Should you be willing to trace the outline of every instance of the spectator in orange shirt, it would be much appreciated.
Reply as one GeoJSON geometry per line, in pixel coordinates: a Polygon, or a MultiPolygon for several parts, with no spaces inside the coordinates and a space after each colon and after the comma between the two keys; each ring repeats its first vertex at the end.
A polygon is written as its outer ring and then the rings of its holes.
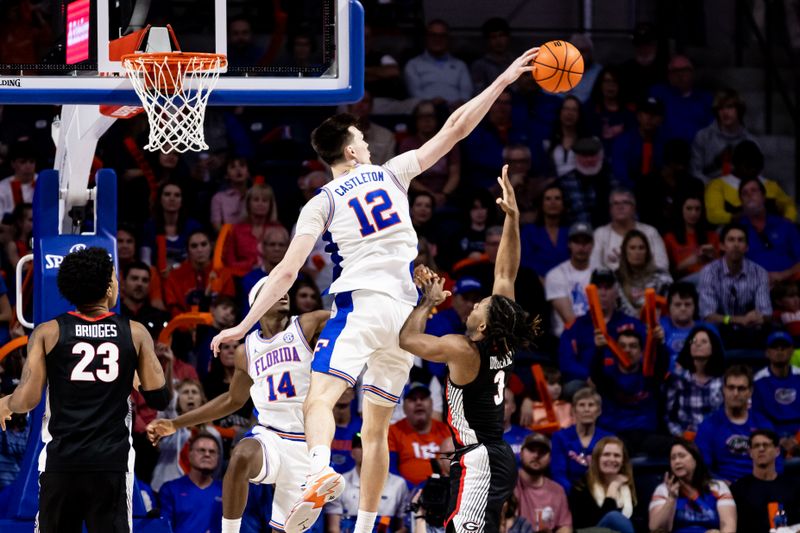
{"type": "Polygon", "coordinates": [[[703,194],[695,193],[689,193],[683,198],[671,231],[664,236],[664,242],[670,262],[670,269],[675,279],[679,280],[695,274],[685,281],[699,281],[699,272],[704,266],[718,257],[719,253],[719,236],[706,221],[704,202],[703,194]]]}
{"type": "Polygon", "coordinates": [[[230,296],[234,295],[235,289],[231,275],[227,268],[213,269],[211,260],[213,249],[210,239],[204,231],[196,231],[191,233],[187,241],[188,257],[175,269],[170,272],[165,285],[165,298],[168,309],[173,317],[181,313],[190,311],[194,308],[204,311],[208,310],[211,302],[217,294],[224,294],[230,296]]]}
{"type": "Polygon", "coordinates": [[[446,424],[432,418],[433,404],[429,387],[421,382],[413,382],[407,386],[403,402],[403,409],[406,417],[390,426],[389,431],[390,471],[403,477],[411,486],[415,486],[427,480],[433,472],[431,462],[439,451],[442,441],[450,437],[450,430],[446,424]]]}
{"type": "Polygon", "coordinates": [[[260,257],[258,244],[265,239],[267,231],[270,227],[280,226],[277,216],[278,209],[274,192],[271,186],[265,185],[255,185],[246,192],[245,200],[246,215],[242,221],[234,225],[225,244],[224,255],[224,263],[228,267],[245,274],[259,264],[260,257]]]}

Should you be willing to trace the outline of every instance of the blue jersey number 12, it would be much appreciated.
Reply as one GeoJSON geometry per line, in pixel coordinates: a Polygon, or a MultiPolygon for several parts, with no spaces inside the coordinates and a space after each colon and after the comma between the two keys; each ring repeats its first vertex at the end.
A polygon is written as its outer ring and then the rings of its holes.
{"type": "Polygon", "coordinates": [[[384,213],[393,207],[391,199],[385,190],[380,189],[367,193],[364,197],[364,201],[368,205],[378,202],[371,210],[372,224],[358,197],[349,200],[348,205],[354,212],[360,225],[360,230],[362,237],[365,237],[379,231],[387,228],[400,222],[400,218],[396,212],[384,213]]]}

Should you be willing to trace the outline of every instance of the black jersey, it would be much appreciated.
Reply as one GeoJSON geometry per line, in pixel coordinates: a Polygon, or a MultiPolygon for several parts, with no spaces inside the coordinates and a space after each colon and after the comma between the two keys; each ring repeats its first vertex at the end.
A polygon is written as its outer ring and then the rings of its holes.
{"type": "Polygon", "coordinates": [[[480,368],[477,376],[471,383],[461,386],[454,384],[448,377],[446,389],[448,408],[448,421],[453,437],[456,451],[476,444],[502,441],[504,430],[504,397],[505,387],[509,378],[514,355],[513,351],[503,352],[496,350],[482,342],[476,344],[480,357],[480,368]]]}
{"type": "Polygon", "coordinates": [[[93,318],[70,312],[58,316],[59,341],[45,357],[47,372],[46,410],[43,421],[42,438],[45,445],[40,456],[39,471],[107,471],[132,472],[134,454],[131,443],[132,407],[130,399],[134,373],[138,365],[138,354],[133,341],[129,319],[110,313],[93,318]]]}

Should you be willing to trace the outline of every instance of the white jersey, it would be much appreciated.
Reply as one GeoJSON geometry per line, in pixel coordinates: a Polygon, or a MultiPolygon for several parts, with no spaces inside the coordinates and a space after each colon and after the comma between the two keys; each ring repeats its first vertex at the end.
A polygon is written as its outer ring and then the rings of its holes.
{"type": "Polygon", "coordinates": [[[404,303],[416,305],[418,296],[413,280],[413,262],[417,256],[417,236],[411,222],[407,193],[410,180],[421,172],[415,151],[409,151],[394,158],[383,165],[359,165],[322,187],[319,193],[305,205],[298,219],[296,235],[322,236],[334,265],[333,280],[328,292],[335,294],[362,289],[367,289],[384,293],[404,303]]]}
{"type": "Polygon", "coordinates": [[[256,409],[259,424],[272,430],[281,437],[293,440],[304,440],[303,404],[310,384],[311,363],[314,353],[307,341],[300,326],[298,317],[292,317],[286,329],[269,339],[263,339],[260,330],[250,333],[245,340],[248,373],[253,381],[250,394],[256,409]]]}

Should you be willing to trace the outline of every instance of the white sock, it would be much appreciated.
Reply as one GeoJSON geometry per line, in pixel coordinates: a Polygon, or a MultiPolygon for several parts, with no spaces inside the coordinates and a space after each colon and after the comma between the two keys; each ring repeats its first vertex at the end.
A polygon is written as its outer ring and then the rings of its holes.
{"type": "Polygon", "coordinates": [[[330,461],[331,451],[329,446],[320,445],[314,447],[309,451],[310,459],[310,473],[314,475],[330,465],[330,461]]]}
{"type": "Polygon", "coordinates": [[[357,519],[354,528],[353,533],[371,533],[373,530],[375,521],[377,514],[376,512],[368,512],[359,510],[357,515],[357,519]]]}
{"type": "Polygon", "coordinates": [[[229,519],[222,517],[222,526],[221,533],[240,533],[241,518],[235,519],[229,519]]]}

